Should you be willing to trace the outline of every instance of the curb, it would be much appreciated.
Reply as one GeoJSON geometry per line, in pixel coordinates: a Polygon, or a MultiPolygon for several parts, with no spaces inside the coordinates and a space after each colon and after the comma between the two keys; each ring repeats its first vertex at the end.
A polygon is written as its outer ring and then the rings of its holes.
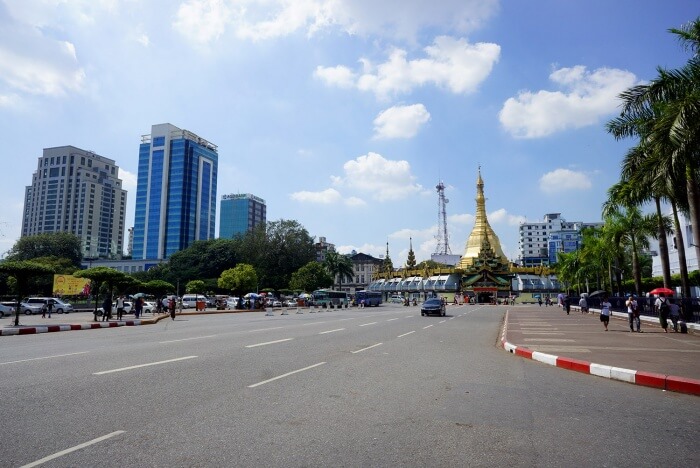
{"type": "Polygon", "coordinates": [[[650,387],[674,392],[700,396],[700,380],[628,369],[588,362],[572,358],[562,357],[530,350],[526,347],[514,345],[506,341],[506,336],[508,320],[508,311],[505,318],[501,335],[501,346],[510,353],[560,368],[638,385],[650,387]]]}
{"type": "Polygon", "coordinates": [[[126,326],[136,326],[150,324],[156,322],[151,320],[131,320],[119,322],[97,322],[82,324],[58,325],[37,326],[27,327],[17,327],[0,329],[0,336],[10,336],[57,332],[79,330],[85,330],[105,328],[112,328],[126,326]]]}

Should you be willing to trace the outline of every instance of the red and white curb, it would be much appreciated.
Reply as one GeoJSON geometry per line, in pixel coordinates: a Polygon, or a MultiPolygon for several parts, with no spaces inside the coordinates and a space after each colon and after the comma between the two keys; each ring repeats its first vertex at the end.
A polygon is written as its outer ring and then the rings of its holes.
{"type": "Polygon", "coordinates": [[[557,367],[606,378],[659,389],[700,396],[700,380],[628,369],[588,362],[572,358],[562,357],[531,350],[525,347],[514,345],[506,341],[506,335],[508,320],[508,312],[505,319],[501,336],[501,342],[505,350],[513,354],[557,367]]]}
{"type": "Polygon", "coordinates": [[[97,322],[82,324],[58,325],[37,326],[29,327],[13,327],[0,329],[0,336],[21,335],[56,332],[76,330],[84,330],[106,328],[111,328],[125,326],[137,326],[142,324],[142,320],[129,320],[131,321],[111,322],[97,322]]]}

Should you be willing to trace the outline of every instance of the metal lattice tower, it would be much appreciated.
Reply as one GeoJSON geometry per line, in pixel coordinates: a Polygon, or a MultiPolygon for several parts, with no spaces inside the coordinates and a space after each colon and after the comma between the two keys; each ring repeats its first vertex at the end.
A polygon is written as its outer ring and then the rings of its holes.
{"type": "Polygon", "coordinates": [[[436,187],[438,194],[438,235],[436,236],[437,244],[435,254],[439,254],[444,255],[451,254],[451,250],[449,246],[446,215],[446,205],[449,201],[445,196],[444,192],[445,186],[441,180],[436,187]]]}

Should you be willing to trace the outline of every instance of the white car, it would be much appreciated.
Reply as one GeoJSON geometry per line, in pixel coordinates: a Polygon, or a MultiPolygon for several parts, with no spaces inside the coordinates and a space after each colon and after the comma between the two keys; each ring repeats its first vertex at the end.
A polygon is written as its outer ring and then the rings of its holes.
{"type": "MultiPolygon", "coordinates": [[[[128,314],[132,312],[132,303],[125,300],[123,309],[125,314],[128,314]]],[[[116,316],[117,312],[117,309],[116,302],[112,302],[112,315],[116,316]]],[[[103,311],[104,313],[103,307],[99,307],[98,310],[98,315],[102,315],[103,311]]]]}
{"type": "Polygon", "coordinates": [[[272,307],[276,308],[280,308],[284,306],[283,305],[282,302],[278,300],[274,300],[273,302],[272,300],[272,307]]]}
{"type": "Polygon", "coordinates": [[[156,304],[153,302],[144,301],[142,309],[143,313],[153,313],[157,308],[156,304]]]}
{"type": "Polygon", "coordinates": [[[0,303],[0,318],[7,316],[12,316],[15,312],[15,303],[9,302],[2,302],[4,303],[0,303]]]}
{"type": "Polygon", "coordinates": [[[297,307],[298,305],[297,300],[295,299],[290,299],[285,302],[285,306],[288,307],[297,307]]]}

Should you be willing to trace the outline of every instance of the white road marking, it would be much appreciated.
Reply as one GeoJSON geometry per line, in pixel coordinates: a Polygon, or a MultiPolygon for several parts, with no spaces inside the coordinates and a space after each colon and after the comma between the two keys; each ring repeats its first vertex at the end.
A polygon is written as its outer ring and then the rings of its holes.
{"type": "Polygon", "coordinates": [[[371,323],[367,323],[358,325],[360,327],[376,324],[378,322],[369,322],[371,323]]]}
{"type": "Polygon", "coordinates": [[[443,320],[438,323],[443,323],[447,321],[445,320],[443,320]]]}
{"type": "Polygon", "coordinates": [[[281,375],[255,384],[249,385],[248,388],[253,388],[285,377],[301,372],[320,366],[326,364],[326,362],[321,362],[316,364],[281,375]]]}
{"type": "Polygon", "coordinates": [[[105,435],[92,440],[58,452],[31,463],[22,466],[21,468],[29,468],[41,465],[42,464],[70,453],[81,449],[102,441],[120,434],[124,433],[126,431],[120,430],[105,435]]]}
{"type": "Polygon", "coordinates": [[[317,322],[312,322],[304,323],[301,325],[313,325],[327,323],[324,321],[319,321],[317,322]]]}
{"type": "Polygon", "coordinates": [[[281,329],[285,327],[280,326],[278,327],[274,327],[258,329],[250,330],[248,332],[268,331],[269,330],[281,329]]]}
{"type": "Polygon", "coordinates": [[[366,350],[382,345],[384,343],[378,343],[373,345],[372,345],[365,348],[359,350],[353,351],[351,352],[354,354],[365,351],[366,350]]]}
{"type": "Polygon", "coordinates": [[[167,360],[149,363],[132,366],[104,371],[93,373],[93,375],[101,375],[118,372],[140,368],[145,367],[174,362],[196,358],[199,356],[187,356],[184,357],[167,360]]]}
{"type": "Polygon", "coordinates": [[[447,320],[452,320],[456,317],[452,317],[447,320]]]}
{"type": "Polygon", "coordinates": [[[219,335],[208,335],[206,336],[193,337],[187,338],[174,340],[162,341],[158,344],[162,344],[171,343],[185,341],[195,340],[199,339],[210,338],[218,336],[219,335]]]}
{"type": "Polygon", "coordinates": [[[429,328],[435,325],[429,325],[425,327],[422,328],[425,329],[429,328]]]}
{"type": "Polygon", "coordinates": [[[288,339],[283,339],[272,341],[254,344],[245,346],[247,348],[253,348],[255,347],[278,343],[293,340],[293,338],[286,338],[288,339]]]}
{"type": "Polygon", "coordinates": [[[413,333],[415,333],[415,331],[412,331],[405,333],[401,335],[397,336],[397,338],[399,338],[409,335],[413,333]]]}
{"type": "Polygon", "coordinates": [[[72,353],[57,355],[43,357],[24,359],[25,360],[20,360],[4,362],[0,362],[0,365],[12,364],[37,360],[51,359],[53,358],[69,356],[82,354],[89,353],[88,351],[83,351],[85,352],[80,352],[72,353]]]}
{"type": "Polygon", "coordinates": [[[408,315],[410,316],[405,316],[405,318],[410,318],[414,316],[412,315],[408,315]]]}
{"type": "Polygon", "coordinates": [[[398,320],[400,318],[394,318],[386,320],[387,322],[390,321],[398,320]]]}
{"type": "Polygon", "coordinates": [[[339,331],[342,331],[346,329],[344,328],[340,328],[338,329],[330,330],[317,333],[320,335],[323,334],[331,333],[339,331]]]}

